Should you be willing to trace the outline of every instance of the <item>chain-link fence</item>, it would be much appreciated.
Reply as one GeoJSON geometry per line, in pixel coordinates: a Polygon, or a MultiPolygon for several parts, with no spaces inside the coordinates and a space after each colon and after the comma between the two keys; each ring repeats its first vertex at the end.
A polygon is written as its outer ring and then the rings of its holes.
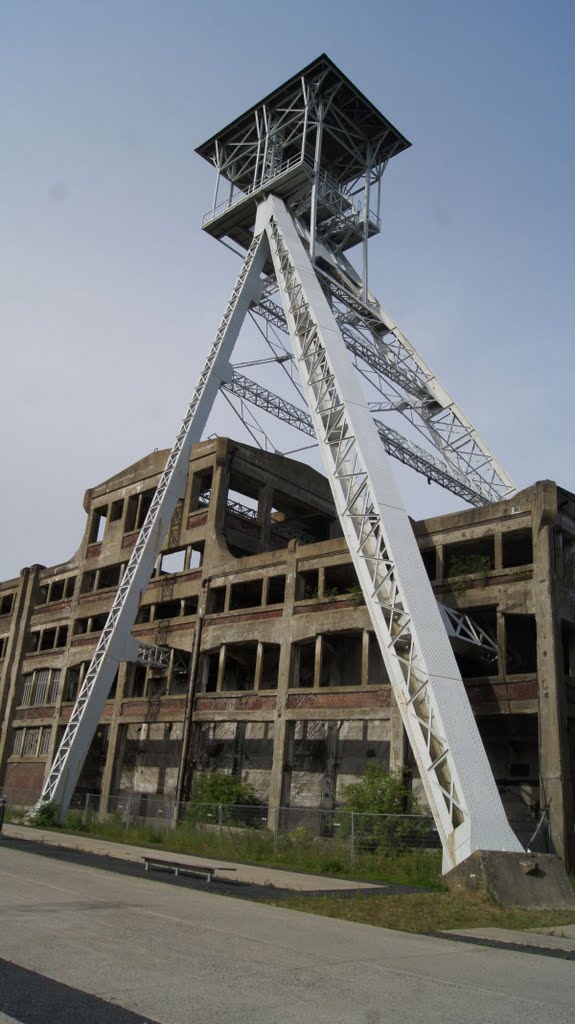
{"type": "MultiPolygon", "coordinates": [[[[242,805],[195,803],[178,804],[166,798],[144,793],[103,797],[97,794],[76,794],[71,802],[68,820],[69,827],[87,830],[97,826],[106,828],[118,838],[129,830],[145,830],[147,841],[182,841],[207,850],[225,847],[226,855],[233,855],[234,851],[259,858],[263,855],[321,863],[324,871],[330,863],[353,866],[401,851],[438,850],[442,846],[432,815],[388,815],[351,812],[342,808],[331,810],[309,807],[284,807],[271,811],[264,805],[242,805]]],[[[544,812],[539,819],[529,818],[510,822],[522,845],[535,852],[551,852],[552,844],[548,816],[544,812]]],[[[6,821],[22,818],[38,799],[37,794],[26,790],[6,789],[0,791],[6,801],[6,821]]]]}

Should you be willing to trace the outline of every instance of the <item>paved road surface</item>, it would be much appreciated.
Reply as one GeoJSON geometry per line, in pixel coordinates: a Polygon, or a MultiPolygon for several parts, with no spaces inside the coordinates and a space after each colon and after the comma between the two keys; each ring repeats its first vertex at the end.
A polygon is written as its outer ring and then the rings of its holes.
{"type": "Polygon", "coordinates": [[[572,1024],[575,1019],[575,970],[572,962],[400,933],[278,909],[211,894],[66,863],[0,846],[0,957],[16,966],[0,963],[0,1011],[24,1024],[91,1024],[92,1020],[112,1024],[148,1021],[164,1024],[367,1024],[537,1024],[550,1019],[554,1024],[572,1024]],[[41,1016],[43,999],[49,1009],[41,1016]]]}

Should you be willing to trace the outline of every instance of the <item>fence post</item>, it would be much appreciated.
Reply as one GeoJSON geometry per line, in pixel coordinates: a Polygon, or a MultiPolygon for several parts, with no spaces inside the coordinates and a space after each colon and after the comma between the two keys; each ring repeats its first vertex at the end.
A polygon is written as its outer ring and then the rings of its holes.
{"type": "Polygon", "coordinates": [[[90,794],[86,794],[84,805],[83,817],[82,819],[84,824],[86,824],[88,817],[88,810],[90,798],[90,794]]]}
{"type": "Polygon", "coordinates": [[[351,815],[350,844],[350,853],[351,863],[352,869],[355,865],[355,830],[354,813],[352,810],[351,815]]]}
{"type": "Polygon", "coordinates": [[[222,838],[223,813],[222,804],[218,804],[218,842],[221,846],[222,838]]]}

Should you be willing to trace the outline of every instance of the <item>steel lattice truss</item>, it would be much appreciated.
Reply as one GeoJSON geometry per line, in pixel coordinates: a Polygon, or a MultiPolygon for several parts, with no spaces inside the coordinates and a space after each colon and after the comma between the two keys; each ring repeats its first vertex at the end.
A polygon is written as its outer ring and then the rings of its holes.
{"type": "MultiPolygon", "coordinates": [[[[120,660],[159,665],[167,658],[162,642],[144,649],[131,635],[140,598],[151,576],[161,543],[184,496],[192,444],[198,440],[219,390],[243,414],[248,406],[298,429],[317,442],[336,508],[425,791],[443,842],[445,868],[454,866],[476,849],[521,850],[505,816],[447,634],[493,648],[493,642],[465,616],[437,604],[392,473],[388,454],[475,505],[503,498],[514,490],[512,482],[470,422],[367,287],[367,242],[379,229],[379,182],[389,158],[410,145],[324,55],[197,150],[216,165],[218,175],[213,207],[204,226],[217,238],[227,237],[247,250],[241,271],[137,541],[40,798],[54,801],[65,813],[120,660]],[[242,323],[248,315],[254,320],[289,386],[294,388],[304,409],[232,369],[230,360],[242,323]],[[431,452],[378,418],[398,414],[432,448],[431,452]],[[359,241],[363,248],[363,273],[360,278],[343,253],[359,241]],[[228,199],[218,204],[218,190],[222,177],[230,183],[228,199]],[[376,391],[377,401],[369,403],[362,389],[365,384],[376,391]]],[[[257,416],[244,420],[254,439],[269,443],[257,416]]],[[[246,516],[250,510],[236,504],[230,514],[246,516]]]]}

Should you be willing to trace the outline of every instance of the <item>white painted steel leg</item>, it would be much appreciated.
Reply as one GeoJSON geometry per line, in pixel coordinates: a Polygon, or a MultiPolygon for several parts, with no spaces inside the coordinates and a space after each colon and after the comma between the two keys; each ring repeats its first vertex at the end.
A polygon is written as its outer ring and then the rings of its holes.
{"type": "Polygon", "coordinates": [[[161,543],[168,529],[178,501],[184,497],[192,445],[199,440],[222,380],[231,374],[229,359],[248,308],[258,293],[260,276],[268,250],[267,238],[262,235],[255,237],[247,253],[221,323],[209,353],[197,386],[168,459],[147,516],[130,559],[42,792],[40,802],[51,801],[58,805],[61,818],[65,815],[120,661],[136,659],[138,645],[131,635],[141,596],[151,577],[161,543]]]}
{"type": "Polygon", "coordinates": [[[428,799],[443,843],[445,871],[459,863],[477,849],[521,851],[521,846],[509,827],[442,620],[386,455],[338,327],[293,220],[281,199],[271,196],[259,208],[258,227],[266,226],[271,253],[297,362],[335,503],[428,799]]]}

